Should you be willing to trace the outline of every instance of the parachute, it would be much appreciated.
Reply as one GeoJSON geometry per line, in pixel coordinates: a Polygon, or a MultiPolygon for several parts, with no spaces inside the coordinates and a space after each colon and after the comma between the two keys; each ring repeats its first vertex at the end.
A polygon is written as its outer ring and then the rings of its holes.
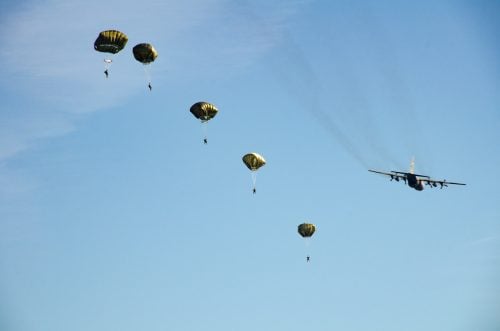
{"type": "Polygon", "coordinates": [[[144,64],[148,64],[152,62],[157,58],[158,54],[157,52],[151,44],[146,43],[142,43],[133,47],[133,54],[135,59],[140,62],[144,64]]]}
{"type": "Polygon", "coordinates": [[[207,102],[197,102],[190,107],[190,112],[198,119],[200,119],[202,124],[205,124],[204,126],[205,136],[203,140],[206,145],[208,141],[207,138],[206,130],[207,132],[206,124],[205,123],[212,119],[217,114],[218,110],[215,105],[212,104],[207,102]]]}
{"type": "Polygon", "coordinates": [[[244,163],[251,171],[255,171],[266,164],[265,160],[260,154],[256,153],[249,153],[245,155],[244,155],[242,159],[244,163]]]}
{"type": "Polygon", "coordinates": [[[247,168],[252,171],[253,191],[254,195],[256,192],[256,171],[261,167],[265,165],[266,163],[265,159],[259,154],[257,153],[249,153],[245,155],[244,155],[242,159],[247,168]]]}
{"type": "MultiPolygon", "coordinates": [[[[158,55],[157,51],[155,49],[151,44],[147,43],[141,43],[133,47],[133,54],[135,59],[140,62],[146,65],[151,64],[149,63],[154,62],[158,55]]],[[[152,88],[151,83],[151,79],[149,71],[147,70],[145,65],[144,70],[149,81],[149,82],[148,86],[151,91],[152,88]]]]}
{"type": "Polygon", "coordinates": [[[191,106],[190,111],[196,118],[201,120],[202,122],[206,122],[213,118],[217,114],[218,110],[213,104],[206,102],[197,102],[191,106]]]}
{"type": "MultiPolygon", "coordinates": [[[[115,54],[122,50],[125,46],[127,44],[128,38],[125,34],[119,31],[115,30],[107,30],[101,32],[97,38],[94,43],[94,50],[101,52],[115,54]]],[[[109,73],[108,71],[109,67],[113,60],[109,58],[104,58],[104,72],[107,78],[109,73]]]]}
{"type": "Polygon", "coordinates": [[[298,226],[298,232],[302,237],[307,238],[311,237],[314,233],[316,229],[314,224],[307,223],[303,223],[298,226]]]}
{"type": "Polygon", "coordinates": [[[122,50],[125,46],[127,44],[128,38],[125,34],[119,31],[115,30],[108,30],[106,31],[102,31],[97,38],[94,43],[94,50],[101,52],[105,52],[115,54],[122,50]]]}

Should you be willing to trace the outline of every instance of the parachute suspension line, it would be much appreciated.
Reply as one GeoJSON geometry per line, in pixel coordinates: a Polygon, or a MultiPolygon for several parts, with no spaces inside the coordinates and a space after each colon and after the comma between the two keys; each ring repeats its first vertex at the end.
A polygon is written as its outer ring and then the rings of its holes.
{"type": "Polygon", "coordinates": [[[206,145],[208,142],[208,121],[202,121],[202,126],[203,140],[206,145]]]}
{"type": "Polygon", "coordinates": [[[253,187],[254,193],[256,190],[256,186],[257,174],[255,170],[251,171],[251,172],[253,187]]]}
{"type": "Polygon", "coordinates": [[[148,64],[143,64],[143,66],[147,82],[148,82],[148,87],[151,91],[152,90],[151,79],[151,75],[148,64]]]}
{"type": "Polygon", "coordinates": [[[311,238],[308,237],[304,238],[305,244],[304,244],[307,250],[308,246],[309,248],[310,243],[310,239],[311,238]]]}
{"type": "Polygon", "coordinates": [[[112,59],[110,58],[106,58],[102,61],[104,62],[104,67],[106,70],[109,69],[110,66],[112,62],[112,59]]]}
{"type": "Polygon", "coordinates": [[[305,250],[304,248],[306,255],[306,262],[309,262],[310,260],[310,237],[305,237],[307,238],[303,238],[305,239],[305,244],[304,242],[305,250]]]}

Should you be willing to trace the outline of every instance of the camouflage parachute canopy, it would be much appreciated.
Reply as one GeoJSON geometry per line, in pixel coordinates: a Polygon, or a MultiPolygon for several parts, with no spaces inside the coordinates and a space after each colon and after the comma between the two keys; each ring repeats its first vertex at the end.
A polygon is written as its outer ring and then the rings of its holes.
{"type": "Polygon", "coordinates": [[[206,102],[197,102],[191,106],[190,111],[196,118],[202,120],[200,121],[205,122],[213,118],[217,114],[218,110],[213,104],[206,102]]]}
{"type": "Polygon", "coordinates": [[[256,153],[251,153],[244,155],[242,159],[244,163],[250,170],[255,171],[266,164],[265,160],[260,154],[256,153]]]}
{"type": "Polygon", "coordinates": [[[133,47],[133,54],[135,59],[140,62],[144,64],[148,64],[152,62],[157,58],[158,54],[154,47],[150,44],[148,43],[141,43],[133,47]]]}
{"type": "Polygon", "coordinates": [[[113,53],[113,54],[117,53],[124,48],[129,38],[123,33],[119,31],[115,30],[107,30],[101,32],[97,38],[94,43],[94,47],[96,51],[103,52],[113,53]]]}
{"type": "Polygon", "coordinates": [[[298,233],[303,237],[310,237],[314,234],[315,230],[316,229],[314,224],[307,223],[303,223],[298,226],[298,233]]]}

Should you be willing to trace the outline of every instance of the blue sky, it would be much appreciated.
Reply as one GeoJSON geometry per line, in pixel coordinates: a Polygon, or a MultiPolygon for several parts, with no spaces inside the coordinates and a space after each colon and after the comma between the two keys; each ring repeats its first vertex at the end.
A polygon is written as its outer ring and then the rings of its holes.
{"type": "Polygon", "coordinates": [[[183,1],[74,1],[50,0],[0,3],[0,97],[0,329],[9,331],[108,330],[305,330],[498,330],[500,323],[500,197],[496,183],[500,135],[499,3],[494,1],[423,1],[411,4],[401,1],[272,1],[187,0],[183,1]],[[416,191],[366,170],[407,170],[412,157],[416,158],[416,171],[436,178],[465,182],[468,186],[416,191]],[[115,55],[108,80],[103,75],[103,56],[91,47],[100,30],[119,29],[130,37],[126,49],[115,55]],[[149,92],[142,65],[133,59],[131,48],[142,41],[152,43],[160,55],[150,66],[153,90],[149,92]],[[209,144],[204,146],[202,125],[189,113],[190,105],[201,100],[214,103],[221,111],[207,126],[209,144]],[[251,193],[251,175],[240,159],[247,152],[259,152],[268,162],[258,173],[256,196],[251,193]],[[298,223],[315,222],[318,231],[307,244],[296,232],[298,223]]]}

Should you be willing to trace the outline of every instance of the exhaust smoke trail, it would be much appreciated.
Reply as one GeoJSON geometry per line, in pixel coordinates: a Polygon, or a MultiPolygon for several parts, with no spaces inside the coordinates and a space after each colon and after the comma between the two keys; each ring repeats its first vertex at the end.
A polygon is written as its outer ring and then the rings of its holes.
{"type": "MultiPolygon", "coordinates": [[[[264,19],[249,2],[239,9],[252,18],[252,22],[258,22],[258,30],[275,41],[274,47],[279,48],[281,57],[270,59],[270,72],[275,75],[278,82],[288,93],[333,139],[339,146],[361,166],[366,169],[373,167],[376,163],[387,166],[394,166],[400,169],[407,169],[407,156],[403,158],[404,162],[400,162],[400,158],[392,155],[388,142],[384,140],[384,133],[378,127],[376,121],[380,116],[373,114],[378,105],[367,96],[371,87],[363,78],[363,74],[352,60],[350,48],[337,49],[336,54],[329,54],[332,61],[333,75],[337,79],[333,83],[341,84],[342,88],[338,91],[330,91],[322,86],[309,60],[300,45],[296,43],[283,22],[271,22],[264,19]],[[342,93],[347,93],[347,100],[342,99],[342,93]],[[326,100],[325,95],[331,99],[333,94],[333,100],[326,100]],[[356,95],[353,100],[353,91],[356,95]]],[[[415,117],[404,96],[408,91],[405,87],[404,81],[397,72],[391,71],[394,54],[389,54],[389,60],[383,57],[387,52],[382,55],[375,55],[376,59],[375,74],[382,75],[391,92],[391,99],[397,104],[392,106],[395,110],[393,118],[399,121],[396,126],[401,128],[401,124],[415,123],[415,117]],[[406,115],[410,118],[400,118],[406,115]],[[410,108],[401,110],[401,107],[410,108]]],[[[389,43],[372,9],[368,8],[361,16],[373,28],[368,32],[371,38],[375,29],[375,39],[381,41],[375,43],[375,53],[381,53],[389,43]]],[[[391,139],[391,145],[397,144],[416,145],[409,144],[407,137],[397,136],[391,139]]],[[[416,152],[412,150],[410,155],[416,152]]]]}
{"type": "MultiPolygon", "coordinates": [[[[279,58],[279,62],[273,64],[271,70],[276,76],[281,86],[287,90],[298,102],[318,123],[339,145],[343,150],[365,169],[370,168],[370,162],[368,162],[367,155],[356,143],[354,137],[348,135],[341,128],[342,111],[338,108],[334,108],[335,102],[329,102],[334,112],[327,112],[321,104],[321,95],[325,94],[313,69],[297,45],[287,35],[286,42],[286,58],[279,58]],[[338,116],[337,120],[332,116],[338,116]],[[288,69],[293,67],[293,71],[288,69]]],[[[371,137],[366,137],[371,150],[375,151],[385,162],[392,159],[389,154],[381,145],[377,144],[376,134],[373,129],[373,125],[367,113],[360,116],[365,122],[364,128],[359,128],[358,135],[365,135],[369,133],[371,137]]],[[[349,113],[353,110],[349,108],[349,113]]],[[[360,100],[364,99],[360,96],[360,100]]]]}

